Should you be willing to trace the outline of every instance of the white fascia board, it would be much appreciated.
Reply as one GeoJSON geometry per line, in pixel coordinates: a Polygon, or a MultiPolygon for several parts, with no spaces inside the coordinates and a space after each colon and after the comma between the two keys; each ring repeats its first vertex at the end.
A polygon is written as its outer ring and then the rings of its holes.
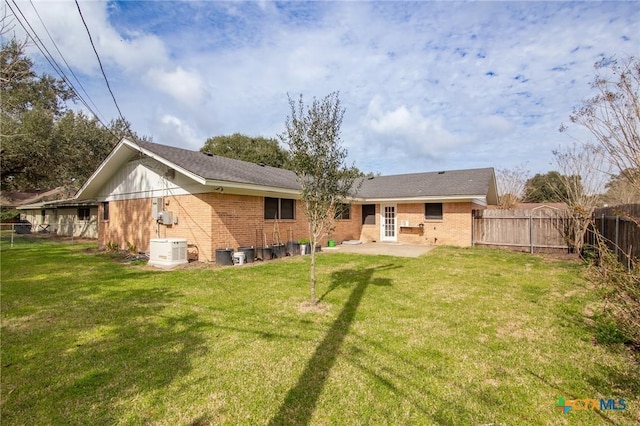
{"type": "Polygon", "coordinates": [[[359,198],[357,197],[353,198],[353,202],[360,204],[375,203],[394,203],[439,202],[470,202],[481,205],[486,205],[486,195],[463,195],[461,196],[437,196],[421,197],[405,198],[401,197],[395,198],[391,197],[387,198],[359,198]]]}
{"type": "Polygon", "coordinates": [[[44,202],[40,202],[42,203],[36,203],[18,206],[14,208],[16,208],[16,210],[30,210],[46,208],[46,203],[44,202]]]}
{"type": "Polygon", "coordinates": [[[223,188],[223,191],[227,193],[232,193],[236,190],[244,193],[249,192],[254,193],[257,195],[262,195],[265,193],[277,194],[293,196],[294,198],[298,198],[302,195],[300,190],[276,187],[227,181],[215,180],[207,180],[204,184],[207,186],[223,188]],[[226,189],[230,189],[232,191],[226,191],[226,189]]]}

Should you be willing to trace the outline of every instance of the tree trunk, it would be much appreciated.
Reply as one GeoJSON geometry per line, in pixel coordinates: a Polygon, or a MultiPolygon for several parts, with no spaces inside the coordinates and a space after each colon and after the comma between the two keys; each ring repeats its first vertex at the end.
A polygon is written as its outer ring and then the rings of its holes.
{"type": "Polygon", "coordinates": [[[311,256],[310,279],[310,300],[313,305],[317,303],[315,287],[316,283],[315,266],[315,257],[316,255],[315,250],[317,242],[314,237],[311,242],[311,256]]]}

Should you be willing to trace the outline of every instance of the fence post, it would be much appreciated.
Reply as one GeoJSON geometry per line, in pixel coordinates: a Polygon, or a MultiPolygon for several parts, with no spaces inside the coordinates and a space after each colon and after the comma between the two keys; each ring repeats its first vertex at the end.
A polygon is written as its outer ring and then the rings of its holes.
{"type": "Polygon", "coordinates": [[[13,248],[14,237],[15,229],[15,223],[12,223],[11,228],[11,240],[10,247],[13,248]]]}
{"type": "Polygon", "coordinates": [[[530,253],[533,254],[534,252],[534,246],[533,227],[533,217],[532,213],[530,213],[529,220],[530,248],[530,253]]]}
{"type": "Polygon", "coordinates": [[[620,219],[619,215],[616,214],[615,219],[615,246],[614,246],[616,258],[618,258],[618,254],[619,248],[618,250],[619,240],[619,219],[620,219]]]}
{"type": "Polygon", "coordinates": [[[477,210],[472,210],[472,222],[471,226],[472,236],[472,247],[474,247],[476,242],[475,230],[476,224],[476,215],[477,210]]]}

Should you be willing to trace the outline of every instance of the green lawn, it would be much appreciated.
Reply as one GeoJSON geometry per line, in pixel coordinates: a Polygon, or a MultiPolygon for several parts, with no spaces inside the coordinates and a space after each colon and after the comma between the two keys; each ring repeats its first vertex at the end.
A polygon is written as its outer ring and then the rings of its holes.
{"type": "Polygon", "coordinates": [[[595,345],[598,294],[582,280],[582,265],[496,250],[441,247],[418,259],[328,253],[319,256],[318,293],[328,308],[324,313],[299,311],[308,294],[308,258],[299,257],[252,266],[220,268],[195,267],[169,272],[124,263],[88,250],[90,245],[56,243],[20,238],[12,248],[5,241],[1,247],[1,424],[25,424],[185,424],[338,424],[633,424],[640,420],[640,366],[621,344],[595,345]],[[558,398],[625,398],[626,411],[571,411],[566,414],[555,408],[558,398]]]}

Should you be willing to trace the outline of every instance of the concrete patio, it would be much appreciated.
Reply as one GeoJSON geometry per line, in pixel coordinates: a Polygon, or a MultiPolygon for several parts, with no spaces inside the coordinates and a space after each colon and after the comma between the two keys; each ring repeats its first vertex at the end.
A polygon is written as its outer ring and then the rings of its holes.
{"type": "Polygon", "coordinates": [[[372,242],[353,245],[345,244],[336,245],[336,247],[322,247],[322,251],[328,253],[336,252],[365,254],[376,255],[384,255],[400,257],[418,257],[431,251],[436,246],[428,245],[396,243],[372,242]]]}

